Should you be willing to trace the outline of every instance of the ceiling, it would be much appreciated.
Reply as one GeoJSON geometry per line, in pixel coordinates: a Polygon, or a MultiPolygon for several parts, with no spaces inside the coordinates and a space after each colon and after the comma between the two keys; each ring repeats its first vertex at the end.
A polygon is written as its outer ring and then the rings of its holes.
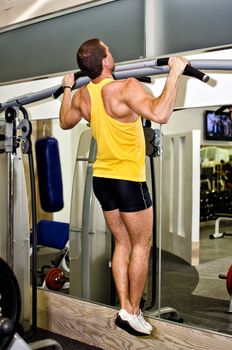
{"type": "Polygon", "coordinates": [[[43,16],[64,10],[73,7],[85,4],[86,3],[96,2],[100,0],[36,0],[0,0],[0,28],[11,26],[31,19],[43,16]]]}
{"type": "Polygon", "coordinates": [[[31,3],[34,1],[30,0],[2,0],[0,3],[0,10],[7,9],[8,9],[21,3],[22,4],[28,3],[31,2],[31,3]]]}

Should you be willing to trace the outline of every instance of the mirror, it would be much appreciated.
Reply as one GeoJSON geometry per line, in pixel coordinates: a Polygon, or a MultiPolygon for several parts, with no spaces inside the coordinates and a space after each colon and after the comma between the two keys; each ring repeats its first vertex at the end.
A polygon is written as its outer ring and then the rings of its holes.
{"type": "MultiPolygon", "coordinates": [[[[199,220],[196,224],[199,228],[199,246],[192,250],[193,257],[191,262],[186,261],[186,257],[171,252],[166,245],[164,234],[162,240],[161,263],[161,317],[184,323],[189,325],[198,326],[212,330],[228,333],[228,326],[231,316],[227,313],[229,306],[230,298],[226,286],[226,280],[218,278],[219,274],[226,274],[230,265],[232,240],[228,235],[221,239],[210,239],[210,234],[215,232],[215,211],[210,207],[202,208],[202,201],[209,203],[206,197],[210,193],[219,198],[229,191],[223,182],[219,190],[216,185],[217,179],[216,165],[223,154],[208,160],[213,163],[211,171],[207,166],[207,158],[204,154],[205,150],[215,149],[215,154],[222,149],[225,161],[229,161],[232,147],[226,144],[204,143],[203,136],[197,145],[199,153],[199,161],[201,156],[201,170],[198,189],[200,196],[199,206],[200,210],[199,220]],[[208,182],[201,178],[208,170],[211,174],[208,182]],[[214,215],[205,213],[207,209],[212,209],[214,215]],[[209,184],[205,191],[205,183],[209,184]]],[[[72,163],[73,173],[67,172],[70,180],[73,176],[73,181],[70,185],[71,192],[62,212],[53,213],[53,220],[69,222],[69,216],[64,217],[70,212],[69,250],[67,263],[69,271],[69,284],[64,284],[59,292],[109,305],[118,305],[111,276],[110,264],[112,245],[111,237],[105,225],[101,210],[97,202],[89,192],[90,206],[88,212],[92,218],[84,218],[89,224],[88,229],[90,240],[83,244],[90,245],[91,254],[90,263],[83,268],[81,261],[83,249],[81,236],[82,220],[82,205],[85,194],[91,187],[91,182],[85,183],[89,152],[91,145],[91,133],[89,127],[84,124],[67,133],[59,130],[58,120],[54,119],[52,123],[53,136],[59,140],[59,144],[62,168],[65,168],[67,154],[73,154],[76,148],[76,155],[72,163]],[[89,285],[81,285],[82,276],[94,276],[89,285]],[[68,138],[75,140],[75,146],[71,145],[63,151],[63,147],[68,138]],[[76,135],[79,128],[79,144],[72,134],[76,135]],[[86,266],[91,268],[86,270],[86,266]]],[[[144,306],[146,314],[157,316],[159,303],[157,287],[159,282],[157,277],[152,279],[150,275],[144,293],[144,306]],[[156,295],[153,294],[156,287],[156,295]]],[[[204,111],[208,108],[197,109],[174,112],[172,119],[193,118],[198,118],[202,126],[201,131],[204,135],[203,123],[204,111]]],[[[49,265],[53,259],[61,254],[56,250],[39,248],[38,264],[44,264],[46,257],[46,264],[49,265]]],[[[159,243],[155,250],[156,260],[151,254],[150,263],[150,271],[159,271],[158,251],[159,243]]],[[[159,181],[159,158],[154,158],[156,181],[159,181]]],[[[230,225],[226,221],[220,224],[220,229],[230,231],[230,225]]],[[[148,160],[147,166],[149,187],[151,186],[150,165],[148,160]]],[[[63,178],[65,191],[67,196],[68,184],[63,178]]],[[[159,202],[157,208],[157,218],[159,214],[159,202]]],[[[163,212],[168,206],[164,204],[163,212]]],[[[163,162],[167,161],[164,154],[163,162]]],[[[224,204],[228,201],[221,199],[224,204]]],[[[226,181],[221,178],[222,173],[219,180],[226,181]]],[[[187,154],[191,161],[191,156],[187,154]]]]}
{"type": "Polygon", "coordinates": [[[221,275],[227,275],[231,265],[231,251],[232,243],[229,236],[225,235],[223,239],[210,239],[218,226],[219,232],[230,232],[231,226],[229,217],[231,212],[229,207],[231,192],[228,183],[230,166],[228,164],[231,160],[231,143],[228,139],[206,140],[206,110],[218,110],[218,107],[207,107],[178,111],[174,112],[170,125],[166,125],[166,132],[170,134],[169,141],[163,145],[170,149],[169,156],[170,168],[164,164],[165,173],[169,176],[175,174],[179,183],[172,182],[167,191],[174,194],[167,197],[165,190],[163,199],[165,203],[163,207],[163,213],[170,212],[170,217],[175,207],[174,217],[169,220],[169,226],[164,226],[162,242],[162,274],[161,307],[171,307],[179,313],[174,315],[177,321],[182,319],[185,324],[197,326],[220,332],[230,333],[229,326],[231,320],[230,307],[230,295],[227,289],[226,279],[218,277],[221,275]],[[192,128],[201,129],[201,137],[197,140],[197,134],[191,140],[192,149],[188,144],[187,122],[192,124],[192,128]],[[185,200],[187,196],[192,203],[197,195],[199,202],[199,207],[195,202],[195,206],[191,207],[191,203],[185,200]],[[178,134],[173,135],[171,129],[178,125],[178,134]],[[217,221],[222,215],[223,219],[217,227],[217,221]],[[187,211],[195,209],[195,214],[187,211]],[[186,249],[190,250],[188,256],[186,256],[186,249]],[[196,175],[201,181],[192,178],[196,175]],[[188,182],[189,175],[193,181],[188,182]],[[190,245],[186,240],[190,237],[190,245]],[[181,245],[184,245],[184,250],[181,250],[181,245]],[[189,228],[185,220],[189,221],[189,228]],[[197,164],[202,164],[199,169],[197,164]],[[198,151],[196,156],[194,149],[198,151]],[[184,202],[184,207],[180,207],[184,202]]]}
{"type": "MultiPolygon", "coordinates": [[[[223,77],[223,83],[219,82],[215,89],[211,87],[203,88],[202,83],[183,79],[183,88],[177,96],[177,109],[173,114],[169,123],[162,127],[163,137],[163,150],[162,203],[159,203],[159,185],[157,188],[157,221],[162,213],[162,240],[157,239],[157,246],[152,248],[156,258],[151,254],[150,271],[154,278],[149,278],[143,295],[145,312],[156,317],[159,306],[163,312],[161,316],[178,322],[182,321],[188,325],[197,326],[226,333],[230,332],[228,324],[231,316],[227,313],[230,302],[230,297],[226,289],[226,280],[217,278],[219,273],[226,274],[229,268],[232,239],[228,235],[220,239],[210,239],[209,235],[215,231],[215,217],[206,220],[204,212],[204,220],[200,221],[200,204],[205,194],[202,189],[207,183],[217,194],[217,179],[212,178],[200,179],[207,171],[201,160],[201,149],[208,147],[224,148],[230,154],[231,142],[204,140],[204,112],[209,109],[217,110],[221,105],[231,102],[226,82],[230,80],[230,73],[217,74],[223,77]],[[185,93],[186,87],[196,97],[188,101],[189,95],[185,93]],[[159,262],[159,248],[161,248],[161,266],[159,262]],[[161,270],[161,280],[158,279],[158,270],[161,270]],[[201,88],[208,91],[201,94],[201,88]],[[172,219],[166,220],[167,213],[172,219]],[[220,87],[224,95],[218,93],[220,87]],[[171,179],[167,187],[166,179],[171,179]],[[178,184],[178,192],[173,190],[178,184]],[[224,83],[226,92],[222,88],[224,83]],[[171,193],[172,197],[166,197],[171,193]],[[159,294],[159,283],[161,288],[159,294]]],[[[68,131],[60,130],[58,118],[48,119],[52,115],[57,116],[59,101],[56,101],[57,110],[46,107],[46,103],[41,106],[43,118],[37,118],[37,113],[33,114],[33,138],[37,139],[45,135],[53,136],[58,140],[63,182],[64,209],[53,213],[38,212],[38,218],[61,223],[69,224],[69,246],[65,246],[65,257],[61,249],[46,247],[39,247],[38,268],[59,262],[60,257],[64,258],[65,276],[62,287],[57,291],[110,305],[117,305],[117,299],[111,277],[111,262],[112,240],[102,216],[100,208],[86,185],[87,166],[91,141],[88,127],[85,122],[68,131]],[[86,261],[92,256],[94,259],[90,270],[80,264],[80,259],[85,249],[81,240],[82,221],[83,217],[81,208],[85,192],[89,198],[88,212],[92,219],[85,219],[88,224],[88,238],[84,243],[86,247],[91,245],[92,255],[85,257],[86,261]],[[78,282],[87,275],[94,276],[91,284],[82,285],[78,282]],[[66,279],[67,271],[70,279],[66,279]]],[[[154,159],[154,165],[156,184],[160,182],[160,157],[154,159]]],[[[151,186],[151,165],[148,158],[147,164],[149,188],[151,186]]],[[[159,90],[163,78],[155,78],[154,90],[159,90]]],[[[228,221],[220,222],[220,229],[231,230],[228,221]]],[[[40,286],[44,287],[42,274],[38,277],[40,286]]],[[[223,191],[223,185],[220,185],[219,197],[223,191]]],[[[213,169],[209,171],[213,176],[215,169],[215,163],[213,169]]],[[[40,80],[39,91],[44,83],[40,80]]],[[[158,221],[157,235],[160,229],[158,221]]],[[[40,109],[39,102],[35,108],[40,109]]],[[[160,128],[156,124],[153,128],[160,128]]],[[[217,52],[219,58],[221,53],[217,52]]]]}

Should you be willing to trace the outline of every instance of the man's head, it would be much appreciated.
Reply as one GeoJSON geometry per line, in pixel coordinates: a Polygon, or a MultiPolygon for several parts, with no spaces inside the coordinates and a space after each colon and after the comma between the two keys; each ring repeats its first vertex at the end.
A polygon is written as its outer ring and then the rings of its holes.
{"type": "Polygon", "coordinates": [[[101,40],[97,39],[90,39],[82,44],[79,49],[77,53],[77,62],[80,69],[83,73],[90,77],[90,79],[94,79],[98,77],[102,73],[103,67],[107,67],[112,73],[115,67],[113,58],[108,48],[101,40]]]}

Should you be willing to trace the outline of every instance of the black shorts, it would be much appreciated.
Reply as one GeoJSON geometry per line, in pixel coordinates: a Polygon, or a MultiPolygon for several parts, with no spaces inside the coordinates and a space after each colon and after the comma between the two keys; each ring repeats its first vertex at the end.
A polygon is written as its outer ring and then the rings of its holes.
{"type": "Polygon", "coordinates": [[[143,210],[151,207],[152,203],[146,182],[139,182],[106,178],[98,177],[93,177],[93,188],[95,195],[99,201],[102,207],[103,211],[109,211],[113,210],[118,209],[122,212],[135,212],[143,210]]]}

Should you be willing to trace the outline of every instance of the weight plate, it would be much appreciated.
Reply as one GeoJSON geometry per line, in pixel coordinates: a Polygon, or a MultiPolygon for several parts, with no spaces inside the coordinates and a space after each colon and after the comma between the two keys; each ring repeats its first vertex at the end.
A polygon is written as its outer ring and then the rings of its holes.
{"type": "MultiPolygon", "coordinates": [[[[0,318],[7,318],[16,326],[19,321],[20,314],[21,308],[21,299],[19,287],[17,280],[12,270],[4,260],[0,258],[0,318]]],[[[14,336],[14,332],[10,334],[4,334],[4,331],[0,329],[0,349],[6,349],[8,345],[14,336]]]]}
{"type": "Polygon", "coordinates": [[[52,269],[48,271],[45,277],[45,280],[47,288],[53,290],[57,290],[61,289],[64,285],[66,281],[66,278],[63,270],[59,268],[52,268],[52,269]]]}
{"type": "Polygon", "coordinates": [[[232,292],[232,265],[231,265],[227,273],[226,282],[227,290],[230,296],[232,292]]]}

